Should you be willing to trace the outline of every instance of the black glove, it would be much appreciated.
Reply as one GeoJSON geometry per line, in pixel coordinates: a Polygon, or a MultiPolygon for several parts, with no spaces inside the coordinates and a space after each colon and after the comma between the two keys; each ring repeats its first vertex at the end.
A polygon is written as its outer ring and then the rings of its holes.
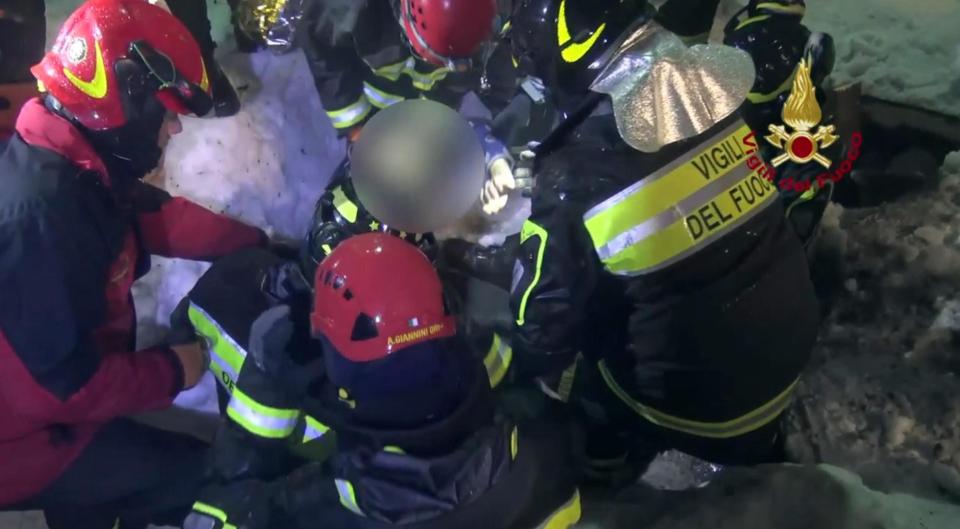
{"type": "Polygon", "coordinates": [[[261,481],[249,480],[222,486],[209,486],[202,491],[200,499],[195,504],[183,524],[183,529],[224,529],[228,526],[240,529],[274,529],[272,517],[273,510],[272,503],[273,487],[261,481]]]}
{"type": "Polygon", "coordinates": [[[197,334],[193,325],[189,318],[189,308],[190,304],[189,297],[184,297],[171,314],[170,319],[170,330],[166,342],[169,345],[180,345],[195,342],[198,338],[197,334]]]}
{"type": "Polygon", "coordinates": [[[298,330],[288,305],[279,305],[264,312],[252,324],[250,334],[250,354],[259,369],[269,378],[277,382],[293,400],[302,399],[307,393],[310,385],[325,378],[325,368],[320,343],[306,336],[304,330],[298,330]]]}
{"type": "Polygon", "coordinates": [[[268,243],[268,250],[282,259],[287,260],[298,260],[300,257],[301,245],[301,241],[297,239],[282,237],[273,237],[268,243]]]}

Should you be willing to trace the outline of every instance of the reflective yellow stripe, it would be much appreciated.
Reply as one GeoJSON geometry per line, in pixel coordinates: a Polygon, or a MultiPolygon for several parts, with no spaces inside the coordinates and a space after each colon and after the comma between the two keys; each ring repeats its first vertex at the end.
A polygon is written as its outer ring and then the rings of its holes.
{"type": "Polygon", "coordinates": [[[497,387],[501,382],[508,371],[512,358],[513,351],[508,343],[495,333],[492,340],[491,345],[484,359],[484,364],[487,370],[491,388],[497,387]]]}
{"type": "Polygon", "coordinates": [[[348,198],[343,190],[342,186],[336,186],[333,191],[333,204],[337,212],[351,224],[356,222],[359,210],[358,206],[348,198]]]}
{"type": "Polygon", "coordinates": [[[739,30],[753,23],[762,21],[770,18],[772,15],[760,15],[745,19],[736,26],[735,30],[739,30]]]}
{"type": "Polygon", "coordinates": [[[540,280],[542,267],[548,236],[548,232],[543,228],[528,219],[523,225],[521,232],[521,237],[520,241],[521,245],[533,236],[540,237],[535,273],[533,279],[522,296],[517,318],[517,324],[521,326],[525,323],[525,310],[529,297],[539,281],[540,280]]]}
{"type": "Polygon", "coordinates": [[[299,417],[299,411],[295,409],[272,408],[257,402],[238,388],[235,388],[227,408],[227,415],[239,425],[250,432],[261,437],[275,439],[281,439],[290,436],[296,427],[299,417]]]}
{"type": "Polygon", "coordinates": [[[725,422],[703,422],[680,418],[657,410],[632,399],[615,380],[602,359],[598,365],[601,374],[608,387],[628,406],[647,420],[662,427],[700,437],[722,439],[740,436],[763,427],[777,418],[789,404],[794,390],[799,379],[790,384],[786,389],[771,400],[743,416],[725,422]]]}
{"type": "Polygon", "coordinates": [[[303,444],[323,437],[330,429],[330,428],[311,416],[305,414],[305,427],[303,439],[303,444]]]}
{"type": "Polygon", "coordinates": [[[683,158],[647,177],[593,208],[584,215],[585,223],[599,257],[609,272],[620,275],[632,276],[654,272],[686,258],[775,202],[776,189],[765,177],[768,170],[757,155],[754,135],[741,121],[691,151],[692,155],[683,158]]]}
{"type": "Polygon", "coordinates": [[[673,207],[676,203],[689,196],[709,182],[723,176],[737,168],[739,161],[732,158],[747,151],[742,142],[749,137],[751,141],[756,137],[747,125],[738,122],[692,149],[688,155],[646,177],[589,210],[585,216],[585,224],[592,237],[596,234],[594,244],[598,247],[607,243],[609,239],[673,207]],[[725,161],[726,165],[719,167],[725,161]]]}
{"type": "Polygon", "coordinates": [[[324,252],[325,255],[328,255],[332,252],[332,248],[327,244],[323,244],[321,247],[324,252]]]}
{"type": "Polygon", "coordinates": [[[215,507],[198,501],[194,503],[192,510],[199,513],[214,517],[223,524],[223,529],[236,529],[236,526],[228,523],[228,518],[225,512],[215,507]]]}
{"type": "Polygon", "coordinates": [[[766,2],[757,4],[756,8],[758,11],[762,10],[766,10],[784,14],[790,14],[803,15],[805,12],[805,5],[799,4],[784,5],[776,2],[766,2]]]}
{"type": "Polygon", "coordinates": [[[403,96],[391,94],[378,89],[366,82],[364,82],[364,92],[367,98],[373,106],[382,109],[405,100],[403,96]]]}
{"type": "Polygon", "coordinates": [[[339,479],[335,479],[335,483],[339,494],[341,504],[350,511],[361,516],[365,516],[358,504],[353,485],[348,481],[339,479]]]}
{"type": "Polygon", "coordinates": [[[244,363],[247,353],[210,315],[196,304],[191,303],[188,309],[188,317],[195,330],[207,343],[211,358],[210,368],[214,373],[219,383],[225,387],[228,391],[232,391],[244,363]]]}
{"type": "Polygon", "coordinates": [[[383,450],[388,453],[391,453],[401,455],[405,454],[405,453],[400,447],[394,446],[385,446],[383,450]]]}
{"type": "Polygon", "coordinates": [[[372,110],[372,108],[364,93],[359,98],[355,103],[343,108],[326,112],[332,123],[336,129],[342,129],[351,127],[360,122],[368,116],[372,110]]]}
{"type": "Polygon", "coordinates": [[[444,67],[439,68],[427,73],[416,71],[417,62],[415,58],[409,57],[403,61],[374,69],[373,71],[376,76],[384,78],[391,81],[397,81],[401,75],[405,74],[411,79],[413,86],[419,90],[426,91],[431,90],[437,82],[443,79],[449,74],[451,70],[444,67]]]}
{"type": "Polygon", "coordinates": [[[515,425],[511,433],[510,443],[511,455],[511,459],[515,460],[518,454],[519,446],[519,440],[518,429],[515,425]]]}
{"type": "Polygon", "coordinates": [[[537,526],[537,529],[567,529],[573,526],[580,520],[582,513],[579,491],[575,490],[573,496],[567,502],[547,518],[544,522],[537,526]]]}
{"type": "Polygon", "coordinates": [[[396,81],[403,72],[405,68],[412,66],[414,59],[410,57],[399,62],[374,69],[374,74],[379,77],[383,77],[392,81],[396,81]]]}
{"type": "Polygon", "coordinates": [[[751,92],[747,94],[747,98],[751,103],[760,104],[772,101],[785,92],[791,90],[793,81],[797,71],[796,67],[793,72],[785,80],[779,87],[771,92],[765,94],[757,92],[751,92]]]}

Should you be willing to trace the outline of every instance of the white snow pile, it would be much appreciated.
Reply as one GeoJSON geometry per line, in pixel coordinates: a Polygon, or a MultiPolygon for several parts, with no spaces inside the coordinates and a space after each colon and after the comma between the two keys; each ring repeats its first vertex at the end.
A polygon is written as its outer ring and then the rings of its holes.
{"type": "Polygon", "coordinates": [[[804,22],[812,29],[829,33],[834,37],[836,45],[836,64],[832,79],[834,86],[860,81],[866,94],[893,101],[917,106],[960,117],[960,0],[846,0],[807,0],[808,10],[804,22]]]}

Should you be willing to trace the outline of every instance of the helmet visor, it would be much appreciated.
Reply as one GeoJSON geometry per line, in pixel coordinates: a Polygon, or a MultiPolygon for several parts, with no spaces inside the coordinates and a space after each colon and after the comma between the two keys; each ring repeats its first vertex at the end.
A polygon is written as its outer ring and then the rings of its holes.
{"type": "MultiPolygon", "coordinates": [[[[143,65],[158,84],[156,96],[168,109],[179,114],[193,114],[197,116],[203,116],[210,112],[213,106],[213,100],[204,88],[188,80],[176,67],[170,58],[144,41],[136,41],[131,44],[131,56],[143,65]]],[[[203,77],[205,81],[207,77],[204,65],[203,77]]]]}

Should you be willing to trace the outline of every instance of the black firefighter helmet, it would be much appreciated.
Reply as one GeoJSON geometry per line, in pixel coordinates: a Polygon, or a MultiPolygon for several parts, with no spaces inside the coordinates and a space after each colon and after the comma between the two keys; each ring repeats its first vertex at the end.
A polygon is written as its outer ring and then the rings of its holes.
{"type": "Polygon", "coordinates": [[[553,95],[562,112],[569,114],[588,93],[590,86],[606,65],[610,57],[627,31],[652,19],[655,14],[654,8],[644,0],[520,0],[516,5],[510,23],[509,35],[514,55],[521,73],[539,78],[553,95]]]}

